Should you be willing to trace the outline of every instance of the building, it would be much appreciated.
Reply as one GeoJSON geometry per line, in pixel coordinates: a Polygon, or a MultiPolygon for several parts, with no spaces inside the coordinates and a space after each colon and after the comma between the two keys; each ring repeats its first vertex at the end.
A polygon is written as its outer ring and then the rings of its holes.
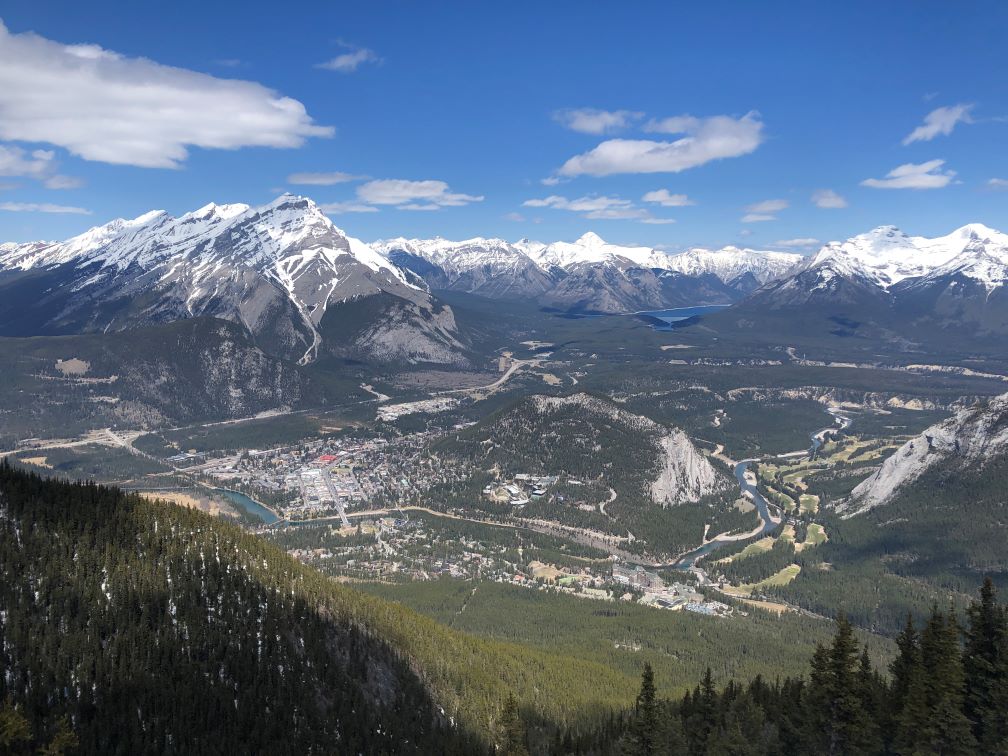
{"type": "Polygon", "coordinates": [[[612,576],[615,581],[621,584],[628,585],[645,590],[660,590],[664,587],[664,583],[660,576],[656,573],[645,570],[642,566],[631,567],[622,565],[614,565],[612,569],[612,576]]]}

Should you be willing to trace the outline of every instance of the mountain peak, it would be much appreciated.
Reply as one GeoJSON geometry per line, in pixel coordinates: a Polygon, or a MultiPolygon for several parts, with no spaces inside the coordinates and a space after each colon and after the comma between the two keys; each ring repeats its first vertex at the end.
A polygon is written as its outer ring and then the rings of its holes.
{"type": "Polygon", "coordinates": [[[992,241],[1003,244],[1008,243],[1008,234],[1004,233],[980,223],[971,223],[958,228],[948,236],[971,240],[988,241],[992,241]]]}
{"type": "Polygon", "coordinates": [[[579,238],[575,243],[582,246],[591,247],[597,247],[606,245],[606,242],[602,238],[592,231],[588,231],[579,238]]]}

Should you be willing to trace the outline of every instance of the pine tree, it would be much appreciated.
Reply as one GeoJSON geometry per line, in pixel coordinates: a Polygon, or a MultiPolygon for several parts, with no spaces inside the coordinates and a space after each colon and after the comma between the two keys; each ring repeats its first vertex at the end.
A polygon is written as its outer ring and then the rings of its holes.
{"type": "Polygon", "coordinates": [[[72,729],[68,718],[64,716],[59,721],[56,732],[49,743],[39,749],[39,756],[63,756],[66,752],[75,750],[79,745],[79,741],[72,729]]]}
{"type": "Polygon", "coordinates": [[[645,663],[642,673],[641,687],[636,700],[635,710],[629,739],[628,756],[652,756],[657,753],[658,733],[656,694],[653,671],[650,663],[645,663]]]}
{"type": "Polygon", "coordinates": [[[897,720],[905,704],[911,679],[920,665],[919,635],[914,626],[912,615],[908,614],[904,628],[895,640],[899,653],[890,666],[891,681],[889,703],[890,716],[892,721],[897,720]]]}
{"type": "Polygon", "coordinates": [[[966,678],[965,709],[978,743],[986,752],[1008,752],[1008,617],[1004,608],[997,604],[994,584],[988,576],[981,587],[979,603],[975,602],[969,608],[963,660],[964,673],[966,678]]]}
{"type": "Polygon", "coordinates": [[[12,699],[8,697],[0,708],[0,753],[16,753],[28,748],[32,737],[30,724],[25,716],[15,708],[12,699]]]}
{"type": "Polygon", "coordinates": [[[513,693],[509,693],[502,711],[500,725],[500,747],[498,752],[503,756],[528,756],[528,750],[525,743],[526,733],[524,725],[520,717],[518,702],[513,693]]]}
{"type": "Polygon", "coordinates": [[[965,684],[959,640],[959,630],[954,615],[946,616],[935,606],[921,636],[922,673],[919,684],[924,692],[924,718],[916,725],[920,728],[919,743],[932,752],[944,754],[975,754],[975,744],[969,722],[963,710],[965,684]]]}

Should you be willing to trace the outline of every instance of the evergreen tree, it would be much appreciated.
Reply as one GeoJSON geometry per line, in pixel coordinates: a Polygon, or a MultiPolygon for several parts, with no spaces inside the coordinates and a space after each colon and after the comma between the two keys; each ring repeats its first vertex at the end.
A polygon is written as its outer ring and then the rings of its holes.
{"type": "Polygon", "coordinates": [[[920,666],[919,635],[914,626],[912,615],[908,614],[904,628],[896,638],[896,643],[899,653],[890,665],[891,684],[889,694],[889,714],[891,723],[897,722],[906,702],[911,679],[920,666]]]}
{"type": "Polygon", "coordinates": [[[652,756],[657,753],[658,735],[658,727],[656,697],[653,670],[650,663],[645,663],[642,673],[640,690],[637,697],[627,752],[629,756],[652,756]]]}
{"type": "Polygon", "coordinates": [[[974,602],[969,608],[963,660],[964,673],[966,678],[965,713],[971,721],[973,732],[981,748],[988,752],[1008,752],[1008,617],[1004,608],[997,604],[994,584],[988,576],[981,587],[979,602],[974,602]]]}
{"type": "Polygon", "coordinates": [[[18,753],[28,748],[32,737],[30,724],[25,716],[15,708],[11,697],[7,697],[0,708],[0,753],[18,753]]]}
{"type": "MultiPolygon", "coordinates": [[[[969,721],[964,712],[964,694],[965,684],[959,640],[959,630],[954,615],[946,616],[935,606],[921,636],[921,650],[922,670],[918,684],[923,689],[924,715],[918,726],[921,730],[918,743],[931,752],[943,754],[975,754],[975,744],[969,721]]],[[[920,693],[913,694],[914,706],[919,706],[920,693]]]]}
{"type": "Polygon", "coordinates": [[[520,716],[518,703],[513,693],[509,693],[502,711],[500,725],[500,744],[498,752],[503,756],[528,756],[528,750],[526,744],[526,730],[520,716]]]}

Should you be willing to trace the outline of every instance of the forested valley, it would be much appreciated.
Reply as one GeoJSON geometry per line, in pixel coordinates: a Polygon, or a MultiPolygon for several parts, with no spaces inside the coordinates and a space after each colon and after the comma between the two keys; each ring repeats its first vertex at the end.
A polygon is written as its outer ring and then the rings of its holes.
{"type": "Polygon", "coordinates": [[[644,673],[630,691],[626,676],[603,664],[455,631],[394,603],[361,594],[309,569],[256,536],[197,512],[142,499],[109,487],[43,479],[0,462],[0,751],[7,753],[146,753],[803,754],[1006,753],[1008,744],[1008,617],[989,580],[963,617],[936,605],[920,628],[908,618],[892,661],[879,664],[845,618],[838,619],[834,640],[817,646],[807,676],[716,681],[709,671],[684,695],[662,696],[646,652],[639,655],[644,673]]]}

